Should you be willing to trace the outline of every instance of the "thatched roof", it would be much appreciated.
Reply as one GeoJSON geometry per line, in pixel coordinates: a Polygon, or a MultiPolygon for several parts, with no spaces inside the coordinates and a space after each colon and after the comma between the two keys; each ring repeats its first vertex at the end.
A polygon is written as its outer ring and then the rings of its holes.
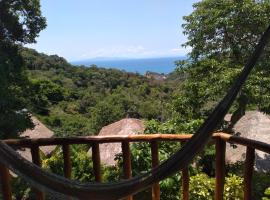
{"type": "MultiPolygon", "coordinates": [[[[131,118],[126,118],[111,124],[107,126],[103,127],[99,133],[99,136],[116,135],[127,135],[138,134],[143,133],[144,129],[144,125],[142,120],[131,118]]],[[[100,152],[101,162],[106,165],[115,165],[116,163],[114,159],[116,154],[118,154],[122,152],[121,145],[120,143],[106,143],[100,145],[100,152]]],[[[92,153],[91,148],[88,152],[89,155],[93,154],[92,153]]]]}
{"type": "MultiPolygon", "coordinates": [[[[53,132],[49,129],[41,122],[35,117],[32,116],[31,118],[35,126],[34,129],[28,129],[19,136],[22,138],[49,138],[53,136],[53,132]]],[[[30,161],[32,161],[30,149],[26,148],[24,148],[16,151],[23,157],[30,161]]],[[[40,147],[41,152],[42,152],[46,155],[48,155],[52,153],[52,151],[57,147],[55,146],[42,146],[44,147],[40,147]]]]}
{"type": "MultiPolygon", "coordinates": [[[[239,136],[264,142],[270,144],[270,116],[257,111],[248,111],[236,124],[234,127],[234,131],[239,134],[239,136]]],[[[226,159],[227,163],[234,163],[238,161],[244,161],[245,157],[246,147],[237,144],[237,148],[233,148],[233,146],[229,144],[227,144],[226,149],[226,159]]],[[[267,154],[260,151],[256,150],[255,165],[256,170],[261,171],[270,171],[270,156],[267,154]]]]}

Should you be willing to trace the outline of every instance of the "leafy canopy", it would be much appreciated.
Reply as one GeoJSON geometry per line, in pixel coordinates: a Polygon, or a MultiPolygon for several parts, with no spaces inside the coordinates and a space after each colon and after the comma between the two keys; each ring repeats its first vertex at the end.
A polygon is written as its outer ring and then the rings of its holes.
{"type": "Polygon", "coordinates": [[[15,137],[17,133],[24,131],[27,127],[31,127],[31,123],[29,114],[23,111],[27,103],[25,97],[27,94],[28,81],[23,71],[24,62],[18,50],[18,44],[33,43],[41,30],[45,28],[46,24],[45,18],[41,16],[39,0],[2,0],[0,3],[0,95],[0,138],[15,137]]]}
{"type": "Polygon", "coordinates": [[[0,41],[5,41],[13,43],[15,42],[26,43],[31,43],[35,42],[35,38],[37,37],[39,32],[46,27],[46,20],[41,14],[40,8],[40,4],[39,0],[2,0],[0,3],[0,41]]]}
{"type": "MultiPolygon", "coordinates": [[[[190,15],[183,17],[187,23],[183,24],[184,32],[187,36],[189,40],[183,45],[192,47],[190,54],[190,60],[184,63],[182,62],[178,63],[178,71],[181,75],[185,74],[187,78],[179,95],[176,96],[174,106],[176,113],[182,118],[199,118],[206,115],[226,92],[235,78],[239,73],[241,69],[250,56],[261,35],[268,26],[270,22],[270,1],[238,0],[223,0],[219,1],[211,0],[205,0],[194,4],[194,10],[190,15]]],[[[270,113],[270,95],[269,97],[270,73],[269,69],[270,47],[268,45],[258,64],[239,96],[237,103],[232,111],[240,116],[243,115],[246,108],[257,109],[270,113]]]]}

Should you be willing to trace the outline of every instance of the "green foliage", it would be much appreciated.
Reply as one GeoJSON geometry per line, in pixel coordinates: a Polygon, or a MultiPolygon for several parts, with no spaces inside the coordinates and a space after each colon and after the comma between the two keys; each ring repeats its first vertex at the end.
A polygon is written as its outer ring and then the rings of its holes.
{"type": "Polygon", "coordinates": [[[169,110],[172,91],[174,82],[173,81],[160,83],[157,81],[153,81],[141,75],[122,71],[114,69],[109,69],[99,68],[95,66],[88,67],[82,66],[72,66],[64,59],[55,55],[49,56],[39,53],[34,50],[25,48],[19,49],[27,67],[27,74],[31,82],[31,86],[29,89],[29,105],[27,108],[53,130],[57,136],[84,135],[88,135],[97,134],[102,127],[125,117],[141,118],[149,120],[154,119],[161,121],[166,121],[171,115],[169,110]]]}
{"type": "Polygon", "coordinates": [[[203,122],[203,120],[199,119],[193,120],[187,121],[189,122],[177,121],[176,118],[167,121],[163,123],[153,119],[153,120],[146,121],[145,124],[146,124],[145,133],[150,134],[156,133],[175,134],[175,133],[179,134],[183,134],[188,133],[186,134],[191,134],[195,133],[195,132],[203,122]]]}
{"type": "Polygon", "coordinates": [[[39,0],[28,0],[24,1],[20,0],[15,0],[11,2],[7,0],[4,0],[0,2],[0,47],[0,123],[0,139],[7,138],[16,137],[18,133],[23,132],[26,128],[30,128],[34,125],[31,122],[29,114],[23,110],[27,104],[27,98],[26,100],[27,92],[28,82],[23,70],[24,62],[18,50],[16,43],[31,43],[35,41],[35,38],[42,29],[46,27],[45,19],[41,16],[39,0]]]}
{"type": "Polygon", "coordinates": [[[243,178],[241,178],[238,176],[231,174],[230,174],[225,178],[224,195],[224,199],[227,200],[242,200],[244,196],[243,189],[243,178]]]}
{"type": "Polygon", "coordinates": [[[11,184],[12,184],[12,188],[13,194],[12,192],[13,199],[36,199],[32,191],[31,193],[31,189],[29,185],[29,184],[20,177],[15,177],[17,178],[13,178],[11,184]]]}
{"type": "MultiPolygon", "coordinates": [[[[174,96],[173,107],[175,118],[183,120],[198,119],[205,118],[228,89],[235,78],[239,73],[242,67],[250,56],[261,35],[269,24],[270,14],[270,5],[269,1],[254,1],[250,0],[240,1],[226,1],[204,0],[193,5],[194,9],[190,15],[183,17],[187,23],[183,24],[184,32],[187,36],[189,40],[183,45],[192,47],[189,62],[178,62],[178,75],[186,78],[179,93],[174,96]]],[[[258,64],[246,84],[242,89],[237,102],[232,109],[231,112],[243,114],[246,108],[258,108],[262,111],[269,112],[270,99],[268,86],[270,82],[269,75],[269,53],[270,49],[268,45],[258,64]]]]}
{"type": "MultiPolygon", "coordinates": [[[[206,200],[213,199],[214,197],[214,192],[215,182],[214,178],[210,178],[205,174],[201,173],[190,177],[190,186],[189,190],[190,194],[190,199],[193,200],[206,200]]],[[[235,175],[230,174],[225,178],[224,195],[224,199],[227,200],[239,200],[243,199],[243,178],[239,177],[235,175]]]]}
{"type": "Polygon", "coordinates": [[[0,43],[0,105],[0,139],[16,137],[19,132],[23,131],[27,128],[33,126],[30,120],[30,117],[26,110],[24,110],[28,100],[24,97],[28,94],[24,89],[27,88],[28,82],[25,75],[22,70],[23,63],[21,58],[18,54],[17,46],[1,42],[0,43]]]}
{"type": "Polygon", "coordinates": [[[262,199],[262,198],[264,195],[265,190],[270,186],[270,182],[269,175],[270,175],[269,173],[257,172],[255,170],[253,177],[252,183],[253,193],[253,198],[256,199],[262,199]]]}
{"type": "Polygon", "coordinates": [[[46,22],[45,18],[41,16],[40,5],[39,0],[13,0],[12,2],[8,0],[2,0],[0,3],[0,11],[1,9],[0,16],[1,21],[0,28],[0,41],[11,42],[31,43],[35,42],[35,38],[37,37],[39,32],[46,27],[46,22]]]}
{"type": "Polygon", "coordinates": [[[270,200],[270,187],[266,189],[264,193],[265,197],[262,198],[262,200],[270,200]]]}
{"type": "Polygon", "coordinates": [[[31,94],[29,98],[32,103],[33,108],[31,110],[38,114],[42,114],[47,115],[49,114],[49,107],[54,104],[56,104],[64,99],[64,89],[60,86],[48,80],[33,80],[31,81],[31,85],[30,92],[31,94]]]}
{"type": "Polygon", "coordinates": [[[214,193],[214,180],[213,178],[209,178],[206,174],[197,174],[197,175],[190,177],[190,187],[189,185],[190,199],[193,200],[206,200],[213,199],[214,193]]]}
{"type": "MultiPolygon", "coordinates": [[[[71,146],[71,152],[72,172],[72,179],[78,180],[82,182],[89,182],[94,181],[94,178],[92,161],[91,157],[87,154],[87,152],[84,147],[80,146],[71,146]]],[[[55,151],[51,157],[43,159],[42,164],[43,167],[51,172],[62,176],[64,175],[63,166],[64,166],[63,155],[62,149],[59,148],[59,149],[55,151]]]]}
{"type": "Polygon", "coordinates": [[[185,44],[185,46],[192,46],[191,58],[198,59],[202,57],[212,57],[216,59],[220,59],[227,58],[231,59],[236,63],[243,64],[250,54],[261,35],[268,26],[270,13],[270,5],[269,1],[256,1],[250,0],[238,1],[232,0],[228,1],[224,0],[219,1],[211,0],[203,0],[203,1],[193,4],[194,10],[190,15],[184,17],[186,23],[182,25],[184,29],[184,34],[188,35],[188,40],[185,44]]]}

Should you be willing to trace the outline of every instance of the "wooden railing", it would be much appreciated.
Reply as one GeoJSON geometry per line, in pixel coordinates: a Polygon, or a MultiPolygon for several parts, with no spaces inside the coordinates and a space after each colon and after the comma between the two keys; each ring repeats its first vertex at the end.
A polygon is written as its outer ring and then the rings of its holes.
{"type": "MultiPolygon", "coordinates": [[[[191,138],[191,134],[153,134],[149,135],[139,135],[117,136],[95,136],[85,137],[63,138],[51,138],[29,139],[21,139],[19,140],[15,139],[5,140],[6,144],[16,148],[30,148],[33,163],[41,167],[41,161],[38,147],[43,146],[58,145],[62,146],[64,165],[64,176],[69,179],[71,178],[71,168],[70,149],[69,145],[78,144],[90,144],[92,147],[92,157],[94,174],[96,182],[102,182],[100,154],[99,144],[104,143],[122,143],[123,163],[123,170],[124,178],[127,179],[131,178],[132,174],[130,143],[135,142],[149,142],[151,147],[152,167],[154,168],[159,165],[158,147],[158,143],[162,141],[167,141],[180,142],[183,144],[191,138]]],[[[226,142],[246,146],[246,155],[244,175],[244,200],[251,200],[252,190],[251,182],[253,174],[255,154],[255,149],[268,153],[270,153],[270,145],[262,142],[235,136],[224,133],[215,133],[211,139],[215,141],[216,153],[215,200],[222,200],[223,198],[224,183],[225,177],[225,162],[226,142]]],[[[2,193],[4,200],[12,200],[12,191],[10,181],[11,180],[8,168],[6,166],[0,165],[2,193]]],[[[182,199],[187,200],[189,199],[189,175],[187,166],[182,171],[182,199]]],[[[160,190],[159,183],[155,183],[152,187],[152,200],[160,200],[160,190]]],[[[37,188],[33,188],[33,190],[36,194],[36,198],[40,200],[45,199],[45,194],[37,188]]],[[[125,199],[132,200],[132,196],[130,196],[125,199]]]]}

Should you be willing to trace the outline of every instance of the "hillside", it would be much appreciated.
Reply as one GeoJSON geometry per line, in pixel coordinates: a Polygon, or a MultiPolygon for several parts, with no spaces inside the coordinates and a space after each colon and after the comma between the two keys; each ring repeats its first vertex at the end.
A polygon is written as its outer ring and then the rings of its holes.
{"type": "Polygon", "coordinates": [[[133,117],[143,119],[155,119],[163,121],[167,119],[170,114],[169,108],[173,87],[178,83],[172,80],[161,82],[149,79],[139,74],[112,69],[99,68],[96,66],[87,67],[83,66],[74,66],[68,63],[65,59],[55,55],[50,56],[39,53],[32,49],[22,48],[21,53],[24,59],[27,70],[27,75],[30,81],[28,101],[29,99],[29,105],[28,109],[54,131],[56,135],[60,136],[71,135],[85,135],[96,134],[104,126],[110,123],[126,117],[133,117]]]}

